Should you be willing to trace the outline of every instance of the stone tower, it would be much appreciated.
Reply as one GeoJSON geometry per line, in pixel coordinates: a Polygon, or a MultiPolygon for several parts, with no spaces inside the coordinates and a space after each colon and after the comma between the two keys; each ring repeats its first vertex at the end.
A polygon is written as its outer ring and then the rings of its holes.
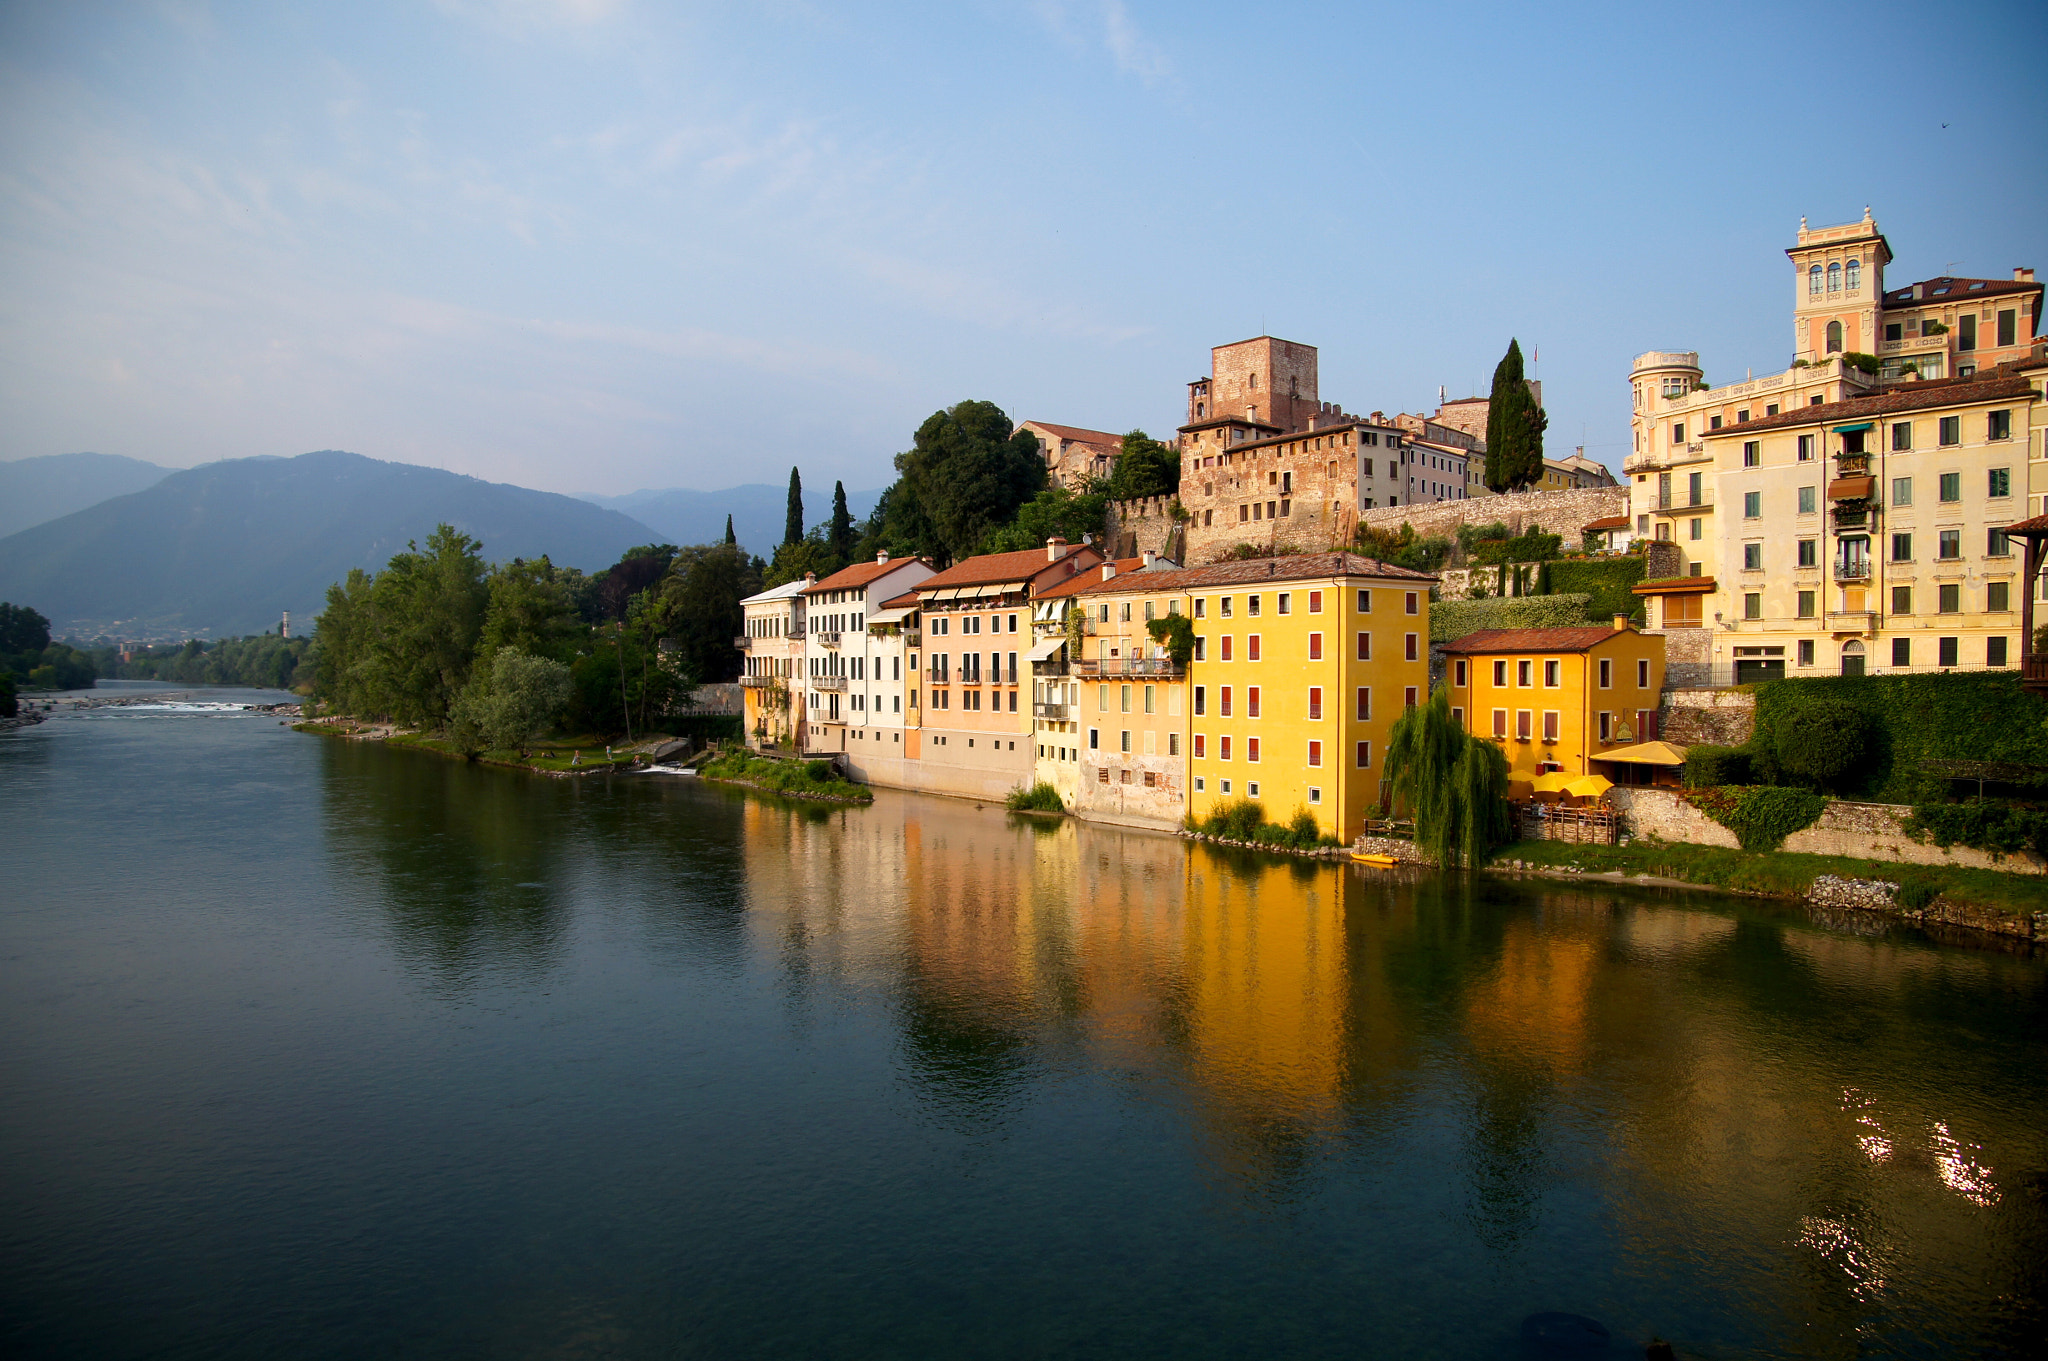
{"type": "Polygon", "coordinates": [[[1315,347],[1264,336],[1213,348],[1211,376],[1190,382],[1186,424],[1195,425],[1225,420],[1267,427],[1277,434],[1306,428],[1309,418],[1319,412],[1317,354],[1315,347]]]}

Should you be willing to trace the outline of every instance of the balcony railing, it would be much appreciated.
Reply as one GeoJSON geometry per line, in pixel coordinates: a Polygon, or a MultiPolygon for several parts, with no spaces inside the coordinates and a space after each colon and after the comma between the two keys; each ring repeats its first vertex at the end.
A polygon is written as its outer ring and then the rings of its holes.
{"type": "Polygon", "coordinates": [[[841,644],[841,634],[836,631],[817,631],[812,635],[821,646],[838,649],[841,644]]]}
{"type": "Polygon", "coordinates": [[[922,635],[920,629],[904,629],[901,635],[905,646],[915,648],[921,646],[922,635]]]}
{"type": "Polygon", "coordinates": [[[1171,677],[1183,675],[1184,669],[1169,657],[1150,658],[1144,657],[1088,659],[1073,663],[1076,674],[1102,676],[1138,676],[1171,677]]]}
{"type": "Polygon", "coordinates": [[[733,645],[735,649],[743,651],[750,650],[753,644],[753,639],[749,636],[736,636],[733,645]]]}
{"type": "Polygon", "coordinates": [[[1834,565],[1834,578],[1838,581],[1868,581],[1872,574],[1872,564],[1868,559],[1855,561],[1837,561],[1834,565]]]}
{"type": "Polygon", "coordinates": [[[1837,533],[1849,531],[1867,531],[1875,521],[1875,509],[1868,507],[1857,507],[1831,510],[1830,519],[1837,533]]]}
{"type": "Polygon", "coordinates": [[[809,682],[810,688],[820,691],[844,692],[847,687],[847,679],[842,676],[819,676],[810,678],[809,682]]]}
{"type": "Polygon", "coordinates": [[[1675,491],[1667,495],[1657,495],[1652,498],[1652,510],[1666,513],[1699,510],[1711,510],[1713,506],[1713,489],[1702,489],[1696,498],[1690,491],[1675,491]]]}
{"type": "Polygon", "coordinates": [[[1033,716],[1039,719],[1065,721],[1071,717],[1071,706],[1061,703],[1033,702],[1033,716]]]}
{"type": "Polygon", "coordinates": [[[741,685],[745,688],[772,688],[780,678],[762,675],[745,675],[740,678],[741,685]]]}

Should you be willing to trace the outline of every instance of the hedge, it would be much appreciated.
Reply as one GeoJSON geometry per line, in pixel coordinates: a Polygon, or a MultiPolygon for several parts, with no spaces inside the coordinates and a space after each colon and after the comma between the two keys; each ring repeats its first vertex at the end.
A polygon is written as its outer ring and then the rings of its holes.
{"type": "Polygon", "coordinates": [[[1565,594],[1491,598],[1480,600],[1433,602],[1430,607],[1430,639],[1432,643],[1450,642],[1481,630],[1584,626],[1587,622],[1588,594],[1565,594]]]}
{"type": "Polygon", "coordinates": [[[1683,776],[1684,785],[1689,788],[1711,788],[1733,785],[1745,785],[1751,783],[1751,760],[1749,752],[1742,748],[1701,743],[1687,747],[1683,776]]]}
{"type": "Polygon", "coordinates": [[[1631,591],[1644,577],[1646,562],[1641,555],[1582,560],[1558,560],[1544,563],[1537,592],[1544,595],[1585,593],[1590,599],[1585,612],[1588,620],[1597,623],[1610,622],[1615,615],[1628,615],[1640,624],[1646,619],[1644,600],[1631,591]]]}
{"type": "Polygon", "coordinates": [[[2048,702],[2024,692],[2016,671],[1990,672],[1847,677],[1814,677],[1762,682],[1755,686],[1757,735],[1750,746],[1760,749],[1780,723],[1798,724],[1808,709],[1839,701],[1855,706],[1870,721],[1865,761],[1836,782],[1839,793],[1902,805],[1919,802],[1927,793],[1930,777],[1921,764],[1934,758],[2048,766],[2048,702]]]}
{"type": "Polygon", "coordinates": [[[1736,835],[1744,851],[1768,852],[1777,850],[1790,835],[1811,825],[1819,818],[1827,802],[1822,796],[1807,790],[1768,786],[1688,789],[1686,800],[1736,835]]]}

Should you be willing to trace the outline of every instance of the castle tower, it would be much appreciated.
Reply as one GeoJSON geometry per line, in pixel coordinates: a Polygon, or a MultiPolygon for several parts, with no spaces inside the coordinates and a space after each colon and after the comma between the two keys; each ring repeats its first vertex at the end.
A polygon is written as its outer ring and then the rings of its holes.
{"type": "Polygon", "coordinates": [[[1317,351],[1315,347],[1264,336],[1212,348],[1211,376],[1190,382],[1186,424],[1195,425],[1225,421],[1268,427],[1277,434],[1306,428],[1310,417],[1319,413],[1317,351]]]}
{"type": "Polygon", "coordinates": [[[1867,207],[1859,222],[1810,230],[1802,217],[1795,247],[1786,249],[1795,269],[1794,358],[1816,363],[1846,352],[1877,353],[1879,346],[1879,315],[1883,292],[1883,269],[1893,259],[1887,243],[1867,207]]]}

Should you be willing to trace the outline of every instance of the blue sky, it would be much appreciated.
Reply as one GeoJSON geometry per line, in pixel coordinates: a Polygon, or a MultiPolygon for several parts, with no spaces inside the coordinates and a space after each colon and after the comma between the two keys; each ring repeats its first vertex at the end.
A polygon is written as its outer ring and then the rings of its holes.
{"type": "Polygon", "coordinates": [[[1627,442],[1628,360],[1644,348],[1700,348],[1710,382],[1780,369],[1790,358],[1788,245],[1798,220],[1850,221],[1871,204],[1898,257],[1890,281],[2043,266],[2045,6],[1583,6],[1163,5],[1134,0],[966,0],[934,5],[655,5],[626,0],[363,1],[348,6],[92,3],[6,6],[0,30],[0,460],[91,448],[174,465],[332,447],[571,493],[777,481],[797,462],[809,485],[879,486],[924,416],[961,398],[989,398],[1016,418],[1167,432],[1211,345],[1267,332],[1320,347],[1323,396],[1356,411],[1429,409],[1439,388],[1481,392],[1510,334],[1539,349],[1555,454],[1580,442],[1617,467],[1627,442]]]}

